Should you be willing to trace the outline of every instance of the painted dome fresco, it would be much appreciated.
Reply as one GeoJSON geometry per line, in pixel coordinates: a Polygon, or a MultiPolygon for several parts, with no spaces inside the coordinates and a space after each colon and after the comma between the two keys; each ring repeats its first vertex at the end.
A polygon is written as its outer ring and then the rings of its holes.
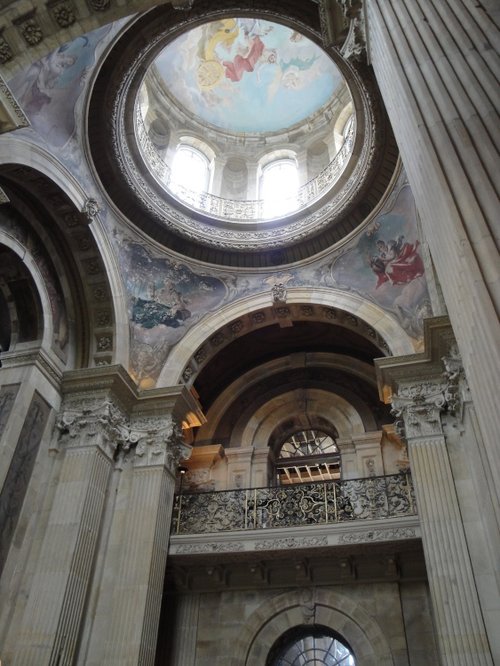
{"type": "Polygon", "coordinates": [[[340,72],[328,55],[304,35],[286,26],[254,18],[225,18],[202,25],[183,34],[168,45],[154,61],[158,72],[173,100],[195,117],[217,128],[230,132],[254,134],[280,131],[301,124],[328,104],[342,80],[340,72]]]}
{"type": "Polygon", "coordinates": [[[318,28],[299,17],[284,25],[276,12],[266,9],[266,20],[236,13],[231,2],[222,0],[215,9],[195,2],[180,26],[178,10],[159,7],[137,19],[134,32],[126,29],[110,50],[94,84],[89,109],[89,144],[96,171],[116,205],[125,211],[133,224],[176,252],[216,264],[258,266],[292,262],[317,253],[339,241],[359,225],[376,204],[392,176],[397,156],[382,112],[371,103],[371,72],[344,58],[338,49],[325,43],[318,28]],[[379,168],[387,159],[387,169],[379,168]]]}

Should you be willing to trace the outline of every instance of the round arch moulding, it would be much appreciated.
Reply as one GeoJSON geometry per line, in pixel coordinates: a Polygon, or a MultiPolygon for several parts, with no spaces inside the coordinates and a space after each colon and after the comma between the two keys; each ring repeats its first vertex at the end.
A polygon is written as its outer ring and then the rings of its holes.
{"type": "MultiPolygon", "coordinates": [[[[298,304],[309,305],[327,309],[329,317],[336,317],[338,312],[346,316],[344,323],[348,328],[350,319],[359,333],[364,326],[367,336],[374,341],[378,339],[379,347],[391,355],[402,355],[414,353],[414,349],[410,338],[397,321],[378,306],[355,294],[331,288],[317,288],[313,291],[301,288],[287,288],[287,306],[298,304]]],[[[227,305],[216,312],[206,316],[182,338],[182,344],[177,344],[172,350],[159,376],[157,383],[158,387],[182,382],[192,384],[200,368],[193,361],[198,350],[212,339],[223,327],[248,316],[252,316],[273,307],[272,297],[270,293],[264,293],[242,299],[227,305]],[[190,369],[186,374],[186,367],[190,369]]],[[[231,335],[232,341],[249,330],[242,327],[240,332],[231,335]]],[[[276,322],[260,317],[258,326],[276,322]]],[[[211,350],[212,357],[221,347],[211,350]]],[[[209,354],[204,360],[206,364],[210,358],[209,354]]]]}
{"type": "Polygon", "coordinates": [[[262,666],[275,641],[282,635],[285,627],[289,628],[311,624],[317,624],[331,629],[345,639],[353,651],[357,666],[394,666],[394,661],[388,640],[381,628],[363,607],[361,603],[355,601],[336,591],[305,588],[291,591],[275,596],[261,604],[247,620],[234,647],[231,666],[262,666]]]}

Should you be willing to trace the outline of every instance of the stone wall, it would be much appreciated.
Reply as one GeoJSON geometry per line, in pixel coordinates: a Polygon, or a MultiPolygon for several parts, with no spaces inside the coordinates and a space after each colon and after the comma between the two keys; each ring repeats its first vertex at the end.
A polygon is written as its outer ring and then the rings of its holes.
{"type": "Polygon", "coordinates": [[[157,664],[170,664],[174,666],[224,666],[263,665],[270,647],[283,632],[293,626],[320,624],[338,632],[349,644],[355,654],[357,666],[392,664],[396,666],[421,666],[438,663],[430,614],[429,601],[426,583],[420,582],[390,583],[378,582],[364,585],[355,584],[318,588],[297,588],[286,590],[249,590],[180,595],[175,600],[174,622],[162,634],[163,644],[168,645],[169,633],[176,638],[159,654],[157,664]]]}

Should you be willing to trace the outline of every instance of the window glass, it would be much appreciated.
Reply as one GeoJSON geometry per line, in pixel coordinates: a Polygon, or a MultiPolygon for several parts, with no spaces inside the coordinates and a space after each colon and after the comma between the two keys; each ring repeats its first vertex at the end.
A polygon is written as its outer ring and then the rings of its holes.
{"type": "Polygon", "coordinates": [[[210,173],[208,160],[205,155],[195,148],[188,145],[180,145],[177,150],[172,163],[171,188],[174,192],[182,187],[197,193],[208,191],[210,173]]]}
{"type": "Polygon", "coordinates": [[[299,483],[336,480],[340,478],[340,454],[334,438],[325,432],[313,429],[308,429],[295,432],[285,440],[281,447],[276,464],[276,477],[279,485],[285,485],[299,483]]]}
{"type": "Polygon", "coordinates": [[[265,218],[272,218],[281,216],[293,211],[297,208],[297,191],[299,186],[298,177],[298,170],[295,161],[291,159],[282,159],[271,162],[263,168],[261,180],[260,193],[260,197],[263,201],[263,212],[265,218]]]}
{"type": "Polygon", "coordinates": [[[290,630],[277,642],[271,651],[266,666],[355,666],[354,655],[347,645],[332,631],[326,628],[310,628],[303,627],[290,630]]]}

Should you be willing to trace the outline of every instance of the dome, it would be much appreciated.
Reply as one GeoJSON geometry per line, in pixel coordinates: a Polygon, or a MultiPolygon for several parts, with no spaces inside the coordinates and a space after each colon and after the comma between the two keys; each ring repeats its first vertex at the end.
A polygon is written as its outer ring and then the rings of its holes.
{"type": "Polygon", "coordinates": [[[139,19],[134,31],[126,31],[111,50],[98,75],[89,108],[89,146],[96,170],[116,206],[155,240],[181,254],[212,263],[246,267],[286,264],[311,256],[335,244],[355,229],[378,203],[393,174],[398,154],[383,111],[373,104],[371,72],[345,60],[335,48],[325,48],[318,31],[302,20],[282,21],[270,10],[263,19],[220,8],[210,11],[194,6],[180,25],[175,10],[155,9],[139,19]]]}
{"type": "Polygon", "coordinates": [[[171,196],[192,209],[219,219],[243,223],[279,218],[309,207],[323,197],[339,179],[350,158],[354,142],[355,114],[352,98],[342,73],[325,51],[299,31],[278,23],[260,19],[237,17],[210,21],[185,32],[167,44],[150,65],[138,92],[136,134],[144,161],[152,175],[171,196]]]}

